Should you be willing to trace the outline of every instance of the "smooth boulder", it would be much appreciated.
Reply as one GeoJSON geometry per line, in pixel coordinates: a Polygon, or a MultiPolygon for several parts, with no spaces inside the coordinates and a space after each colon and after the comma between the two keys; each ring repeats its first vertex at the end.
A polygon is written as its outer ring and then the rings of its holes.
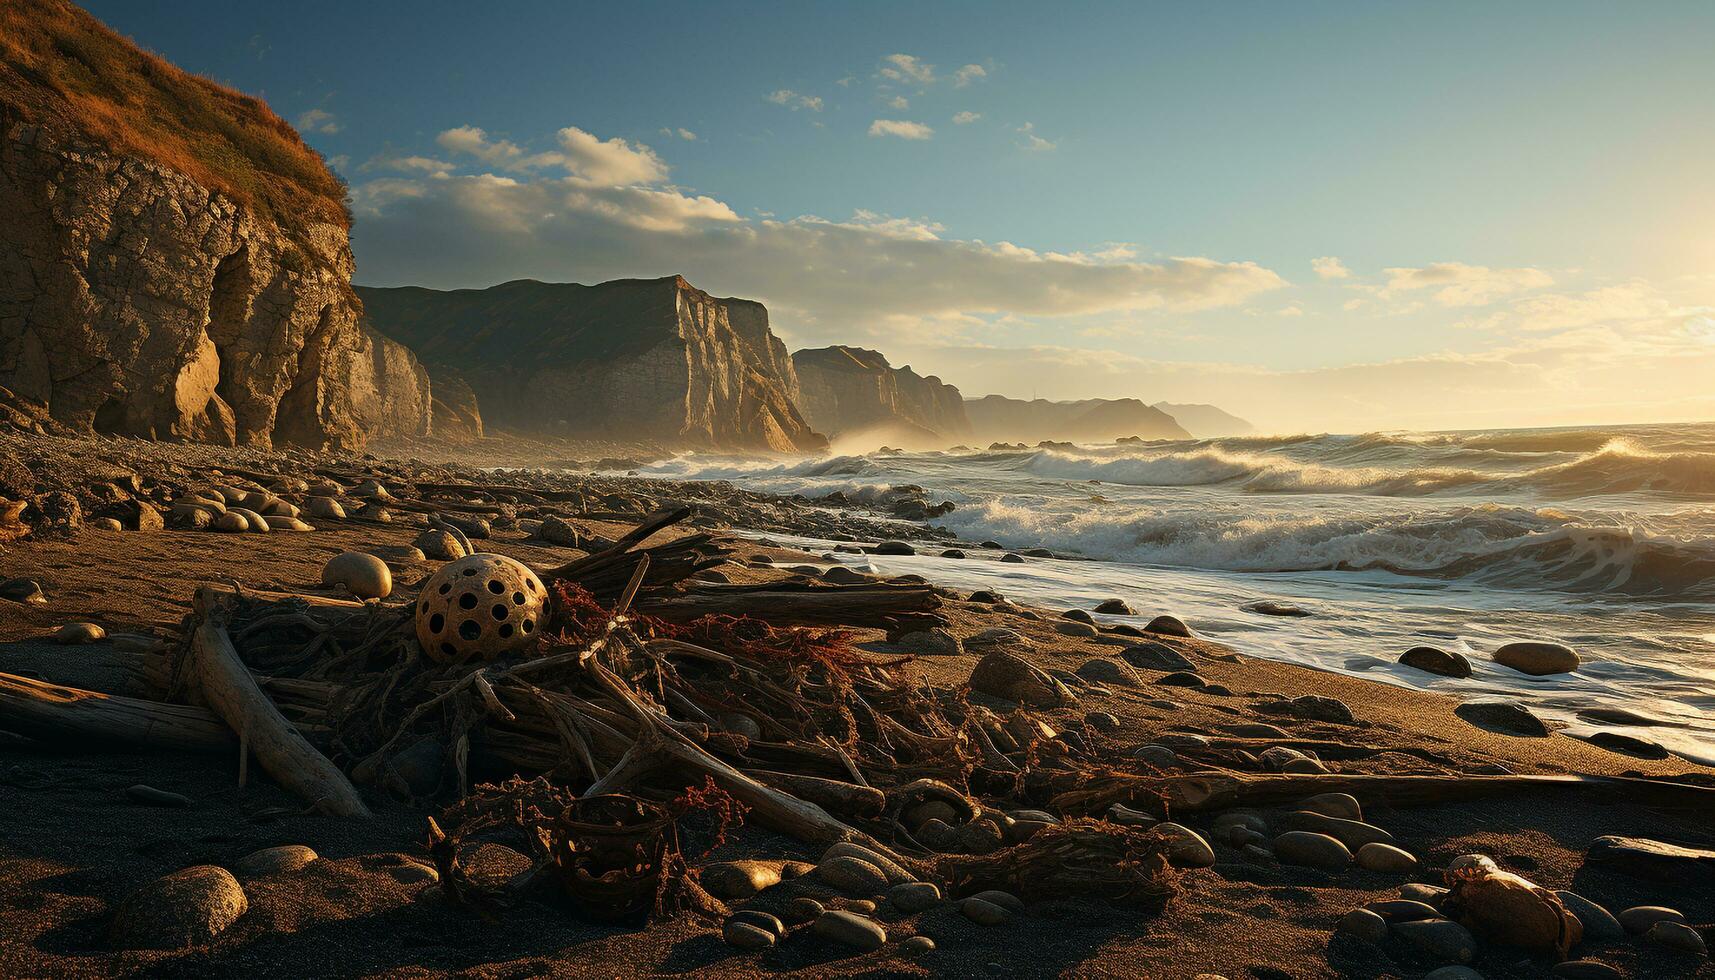
{"type": "Polygon", "coordinates": [[[1580,666],[1580,659],[1577,653],[1563,644],[1545,641],[1519,641],[1505,644],[1495,650],[1491,657],[1495,662],[1533,676],[1542,676],[1573,672],[1580,666]]]}
{"type": "Polygon", "coordinates": [[[392,592],[392,574],[386,563],[374,555],[362,552],[345,552],[328,561],[322,572],[321,581],[324,586],[341,587],[360,599],[378,599],[387,597],[392,592]]]}
{"type": "Polygon", "coordinates": [[[1458,678],[1469,678],[1474,674],[1469,660],[1460,654],[1441,650],[1435,647],[1419,646],[1407,650],[1399,659],[1399,663],[1442,676],[1458,678]]]}
{"type": "Polygon", "coordinates": [[[206,944],[239,919],[248,910],[248,899],[236,878],[224,868],[200,864],[150,882],[132,894],[119,908],[113,924],[114,939],[128,948],[161,949],[179,949],[206,944]]]}

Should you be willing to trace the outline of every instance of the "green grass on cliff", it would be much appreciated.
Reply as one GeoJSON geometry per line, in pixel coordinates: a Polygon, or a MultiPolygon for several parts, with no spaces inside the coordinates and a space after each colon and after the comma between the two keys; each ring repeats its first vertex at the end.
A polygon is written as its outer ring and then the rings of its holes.
{"type": "Polygon", "coordinates": [[[139,156],[176,171],[288,227],[312,218],[350,225],[344,185],[292,127],[260,100],[177,68],[106,27],[88,13],[62,0],[0,0],[0,112],[37,123],[62,123],[122,154],[139,156]]]}

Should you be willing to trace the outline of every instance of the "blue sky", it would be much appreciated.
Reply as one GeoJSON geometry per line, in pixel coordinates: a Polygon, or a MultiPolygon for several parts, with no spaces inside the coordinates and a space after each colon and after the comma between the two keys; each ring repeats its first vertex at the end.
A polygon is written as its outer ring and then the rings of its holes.
{"type": "Polygon", "coordinates": [[[360,282],[475,287],[520,277],[581,281],[682,272],[711,291],[765,299],[791,344],[861,343],[980,393],[1213,400],[1294,428],[1337,429],[1715,418],[1707,380],[1715,370],[1715,5],[1701,3],[781,4],[279,4],[103,2],[87,4],[103,20],[178,64],[265,97],[350,180],[359,209],[354,238],[360,282]]]}

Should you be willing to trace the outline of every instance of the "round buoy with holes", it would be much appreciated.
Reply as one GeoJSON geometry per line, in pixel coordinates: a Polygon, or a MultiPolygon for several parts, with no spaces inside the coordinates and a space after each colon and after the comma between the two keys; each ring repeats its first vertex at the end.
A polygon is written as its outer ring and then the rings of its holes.
{"type": "Polygon", "coordinates": [[[528,567],[511,558],[491,553],[479,553],[446,564],[423,585],[415,609],[417,636],[427,657],[440,663],[452,663],[475,659],[490,660],[534,642],[544,624],[548,596],[542,582],[528,567]]]}

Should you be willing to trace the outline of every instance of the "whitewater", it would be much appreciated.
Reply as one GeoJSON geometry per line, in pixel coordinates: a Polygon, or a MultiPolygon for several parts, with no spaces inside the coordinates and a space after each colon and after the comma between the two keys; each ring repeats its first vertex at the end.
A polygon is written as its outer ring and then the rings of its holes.
{"type": "MultiPolygon", "coordinates": [[[[1715,765],[1715,423],[1429,433],[1263,436],[1046,448],[873,453],[789,461],[692,454],[655,463],[643,476],[728,481],[754,489],[816,497],[839,491],[853,501],[880,501],[892,486],[917,485],[957,508],[935,522],[969,542],[993,541],[1009,549],[1044,547],[1074,560],[1037,560],[1024,564],[918,556],[834,556],[884,574],[915,572],[954,588],[994,588],[1014,599],[1062,609],[1122,596],[1146,616],[1169,611],[1240,652],[1469,697],[1489,695],[1518,699],[1581,735],[1606,727],[1581,721],[1579,711],[1599,706],[1629,708],[1664,724],[1628,730],[1693,760],[1715,765]],[[1535,679],[1490,662],[1489,652],[1513,639],[1552,639],[1572,645],[1585,660],[1577,674],[1535,679]],[[1420,643],[1464,653],[1477,671],[1471,679],[1441,678],[1396,664],[1400,652],[1420,643]],[[1287,619],[1244,610],[1262,599],[1296,605],[1311,615],[1287,619]]],[[[799,541],[821,552],[828,542],[799,541]]]]}

